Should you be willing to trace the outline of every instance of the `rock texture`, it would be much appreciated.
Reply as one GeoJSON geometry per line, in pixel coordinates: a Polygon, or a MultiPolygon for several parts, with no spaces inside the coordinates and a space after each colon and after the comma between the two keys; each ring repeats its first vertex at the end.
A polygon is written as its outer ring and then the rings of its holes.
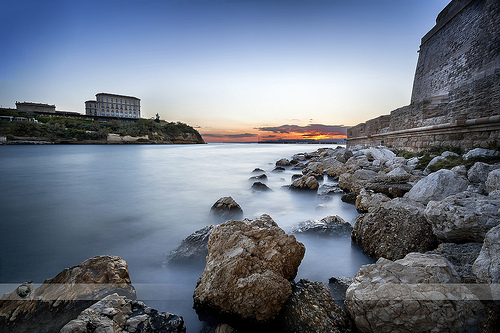
{"type": "Polygon", "coordinates": [[[478,257],[483,243],[467,243],[463,244],[447,243],[442,243],[434,250],[427,253],[433,253],[441,255],[447,259],[453,266],[461,278],[463,283],[476,283],[476,278],[472,270],[473,264],[478,257]]]}
{"type": "Polygon", "coordinates": [[[77,317],[79,313],[97,301],[111,294],[116,293],[132,299],[136,297],[135,290],[131,284],[126,262],[121,258],[107,255],[90,258],[78,265],[65,269],[52,279],[45,280],[41,286],[21,298],[16,291],[3,295],[0,301],[0,332],[57,332],[68,322],[77,317]]]}
{"type": "Polygon", "coordinates": [[[357,197],[355,203],[356,209],[360,212],[365,213],[380,207],[383,203],[391,200],[389,197],[381,193],[373,193],[373,191],[369,191],[362,189],[360,193],[357,197]]]}
{"type": "Polygon", "coordinates": [[[450,263],[442,256],[431,254],[410,253],[403,259],[392,261],[382,258],[378,260],[375,264],[362,266],[354,278],[347,291],[346,300],[344,304],[346,311],[354,322],[357,329],[362,332],[461,332],[478,331],[478,320],[482,305],[475,295],[464,284],[459,284],[460,279],[450,263]]]}
{"type": "Polygon", "coordinates": [[[500,168],[495,170],[494,170],[489,173],[485,183],[488,193],[490,193],[497,190],[500,190],[500,168]]]}
{"type": "Polygon", "coordinates": [[[405,196],[411,200],[426,204],[430,201],[438,201],[443,199],[450,195],[465,191],[469,184],[468,180],[464,177],[450,170],[442,169],[431,174],[417,182],[405,196]]]}
{"type": "Polygon", "coordinates": [[[305,279],[302,279],[292,286],[293,292],[285,304],[279,318],[279,327],[281,332],[296,333],[322,333],[331,332],[339,333],[349,331],[351,324],[345,313],[341,309],[334,301],[328,290],[322,282],[311,282],[305,279]]]}
{"type": "Polygon", "coordinates": [[[211,208],[211,215],[224,219],[230,219],[232,218],[237,219],[243,217],[243,211],[239,204],[231,197],[223,197],[217,200],[211,208]]]}
{"type": "Polygon", "coordinates": [[[435,248],[437,244],[431,228],[424,215],[424,206],[413,201],[403,198],[397,198],[382,204],[382,206],[367,213],[359,216],[356,220],[353,231],[351,235],[353,241],[360,245],[363,250],[370,255],[377,258],[383,257],[392,260],[400,259],[411,252],[425,252],[435,248]]]}
{"type": "Polygon", "coordinates": [[[340,217],[336,215],[332,215],[324,218],[320,220],[311,220],[305,221],[300,223],[292,229],[292,233],[304,233],[313,234],[321,236],[345,236],[350,235],[352,230],[352,226],[347,222],[340,217]]]}
{"type": "Polygon", "coordinates": [[[195,309],[200,312],[207,312],[220,316],[252,322],[265,322],[275,317],[292,291],[289,280],[294,278],[305,252],[305,246],[296,240],[294,236],[288,235],[266,214],[254,220],[228,221],[214,228],[209,240],[207,261],[205,269],[198,281],[193,296],[195,309]]]}
{"type": "Polygon", "coordinates": [[[177,263],[189,262],[196,261],[205,261],[205,258],[208,253],[207,246],[209,238],[211,232],[215,225],[210,225],[196,231],[184,239],[178,247],[171,252],[168,258],[168,262],[177,263]]]}
{"type": "Polygon", "coordinates": [[[60,330],[60,333],[92,333],[107,332],[111,333],[132,332],[139,333],[143,332],[168,333],[178,333],[187,332],[184,323],[183,318],[173,314],[167,313],[160,313],[156,310],[148,307],[142,302],[127,299],[115,293],[106,297],[83,311],[78,317],[67,324],[60,330]]]}
{"type": "Polygon", "coordinates": [[[316,190],[319,188],[319,184],[315,177],[313,176],[303,176],[293,181],[293,182],[290,187],[291,189],[304,190],[316,190]]]}
{"type": "Polygon", "coordinates": [[[487,233],[480,253],[473,265],[473,271],[480,283],[500,283],[500,225],[493,228],[487,233]]]}

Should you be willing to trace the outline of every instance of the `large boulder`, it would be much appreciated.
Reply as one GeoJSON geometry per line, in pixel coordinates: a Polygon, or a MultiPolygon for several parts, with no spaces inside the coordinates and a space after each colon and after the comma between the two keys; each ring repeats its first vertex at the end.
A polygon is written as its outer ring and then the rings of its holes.
{"type": "Polygon", "coordinates": [[[277,161],[276,161],[275,165],[278,166],[290,166],[290,162],[287,158],[283,158],[281,159],[277,161]]]}
{"type": "Polygon", "coordinates": [[[88,259],[78,265],[65,269],[53,278],[44,281],[42,285],[33,290],[33,286],[29,284],[24,284],[11,293],[3,295],[0,301],[0,332],[57,332],[67,323],[78,316],[81,312],[97,301],[109,295],[117,293],[130,299],[136,299],[135,290],[130,281],[127,264],[124,260],[118,257],[106,255],[88,259]]]}
{"type": "Polygon", "coordinates": [[[292,233],[304,233],[317,235],[322,236],[345,236],[350,235],[352,230],[352,226],[347,222],[337,215],[333,215],[324,218],[320,220],[311,220],[305,221],[300,223],[292,229],[292,233]]]}
{"type": "Polygon", "coordinates": [[[293,181],[290,187],[291,189],[298,190],[316,190],[319,188],[319,184],[317,180],[314,176],[303,176],[293,181]]]}
{"type": "Polygon", "coordinates": [[[473,264],[479,255],[483,243],[466,243],[462,244],[448,243],[442,243],[434,250],[427,253],[433,253],[441,255],[447,259],[453,266],[461,278],[463,283],[474,283],[477,281],[472,269],[473,264]]]}
{"type": "Polygon", "coordinates": [[[493,227],[500,224],[500,197],[495,198],[465,191],[463,192],[449,196],[440,201],[430,201],[425,210],[425,216],[431,225],[433,232],[440,241],[445,242],[463,243],[466,242],[482,242],[487,232],[493,227]]]}
{"type": "Polygon", "coordinates": [[[500,225],[493,228],[487,233],[480,253],[473,265],[473,271],[479,282],[486,283],[493,283],[497,284],[500,283],[500,225]]]}
{"type": "Polygon", "coordinates": [[[291,293],[292,289],[289,280],[294,278],[305,252],[305,246],[296,240],[294,236],[286,234],[267,214],[255,219],[239,221],[231,220],[215,227],[212,231],[208,244],[208,253],[205,269],[198,281],[193,295],[195,308],[198,312],[210,314],[238,322],[242,321],[260,323],[268,321],[276,316],[291,293]]]}
{"type": "Polygon", "coordinates": [[[60,331],[60,333],[90,332],[105,332],[110,333],[133,332],[179,333],[187,332],[184,323],[183,318],[170,313],[160,313],[156,310],[148,307],[142,302],[128,299],[115,293],[108,296],[81,312],[79,316],[65,325],[60,331]]]}
{"type": "Polygon", "coordinates": [[[210,212],[212,216],[222,219],[226,220],[227,219],[237,219],[243,217],[243,211],[239,204],[231,197],[229,196],[227,197],[223,197],[217,200],[211,208],[210,212]]]}
{"type": "Polygon", "coordinates": [[[325,332],[340,333],[346,332],[350,330],[351,323],[346,315],[338,305],[336,305],[330,293],[323,283],[319,282],[311,282],[306,279],[302,279],[292,285],[292,294],[286,302],[280,315],[278,320],[279,324],[279,331],[283,332],[292,333],[316,332],[321,333],[325,332]]]}
{"type": "Polygon", "coordinates": [[[359,215],[356,220],[351,236],[352,240],[359,245],[363,251],[374,257],[378,258],[383,257],[392,260],[400,259],[411,252],[425,252],[434,249],[437,243],[431,227],[425,218],[424,213],[425,208],[422,204],[403,198],[397,198],[384,203],[379,207],[365,214],[359,215]]]}
{"type": "Polygon", "coordinates": [[[336,159],[331,158],[325,161],[324,160],[325,168],[325,173],[329,176],[333,178],[337,178],[342,174],[346,172],[347,172],[347,168],[344,163],[341,162],[336,159]]]}
{"type": "Polygon", "coordinates": [[[207,248],[209,237],[214,225],[210,225],[196,231],[184,239],[178,247],[171,252],[168,258],[168,262],[175,263],[180,263],[196,261],[205,261],[205,258],[208,253],[207,248]]]}
{"type": "Polygon", "coordinates": [[[356,209],[360,212],[365,213],[373,210],[381,206],[383,203],[392,200],[384,194],[380,193],[374,193],[373,191],[369,191],[362,189],[356,199],[355,203],[356,209]]]}
{"type": "Polygon", "coordinates": [[[377,173],[371,170],[363,169],[357,169],[353,174],[348,173],[342,174],[339,178],[339,186],[341,189],[356,193],[357,194],[372,180],[377,177],[377,173]]]}
{"type": "Polygon", "coordinates": [[[432,200],[437,201],[441,200],[449,196],[466,190],[469,184],[468,180],[464,177],[450,170],[442,169],[437,171],[418,181],[405,196],[406,198],[425,204],[432,200]]]}
{"type": "Polygon", "coordinates": [[[396,155],[395,153],[387,149],[383,148],[378,148],[372,147],[367,149],[361,150],[367,157],[369,161],[379,160],[383,163],[397,156],[396,155]]]}
{"type": "Polygon", "coordinates": [[[478,319],[482,306],[479,300],[464,284],[460,284],[460,279],[453,267],[444,257],[434,254],[409,253],[404,259],[393,261],[381,258],[374,264],[362,266],[355,276],[352,283],[348,288],[344,305],[346,311],[354,322],[357,329],[362,332],[461,332],[478,331],[478,319]]]}
{"type": "Polygon", "coordinates": [[[475,148],[466,153],[463,157],[464,159],[479,158],[492,157],[496,157],[500,156],[500,152],[498,151],[485,149],[483,148],[475,148]]]}
{"type": "Polygon", "coordinates": [[[487,189],[488,193],[490,193],[494,191],[500,190],[500,168],[492,171],[488,174],[485,184],[487,189]]]}

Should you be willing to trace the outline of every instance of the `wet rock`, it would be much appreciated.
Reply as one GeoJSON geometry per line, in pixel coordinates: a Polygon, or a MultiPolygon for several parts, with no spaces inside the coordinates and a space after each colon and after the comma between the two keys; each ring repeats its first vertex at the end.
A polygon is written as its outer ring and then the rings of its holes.
{"type": "Polygon", "coordinates": [[[357,194],[353,192],[350,192],[345,194],[341,197],[341,201],[348,203],[355,204],[356,198],[357,198],[357,194]]]}
{"type": "Polygon", "coordinates": [[[315,177],[313,176],[303,176],[293,181],[293,182],[290,187],[291,189],[302,190],[316,190],[319,188],[319,184],[315,177]]]}
{"type": "Polygon", "coordinates": [[[322,236],[345,236],[350,235],[352,230],[352,226],[347,222],[337,215],[333,215],[324,218],[320,220],[311,220],[305,221],[300,223],[292,229],[292,233],[304,233],[317,235],[322,236]]]}
{"type": "Polygon", "coordinates": [[[441,255],[447,259],[454,267],[461,279],[462,283],[476,283],[476,278],[472,270],[472,265],[479,255],[483,243],[467,243],[463,244],[443,243],[439,244],[438,248],[427,253],[433,253],[441,255]]]}
{"type": "Polygon", "coordinates": [[[425,216],[431,225],[433,232],[440,241],[445,242],[463,243],[464,242],[482,242],[487,232],[493,227],[500,224],[500,198],[495,198],[465,191],[454,195],[449,196],[440,201],[430,201],[425,210],[425,216]]]}
{"type": "Polygon", "coordinates": [[[344,305],[346,311],[354,322],[357,329],[362,332],[466,332],[478,330],[478,321],[482,307],[480,301],[464,284],[460,284],[460,278],[457,274],[448,260],[441,256],[433,254],[410,253],[403,259],[391,261],[381,257],[375,264],[362,266],[353,279],[352,283],[348,288],[344,305]]]}
{"type": "Polygon", "coordinates": [[[293,174],[291,178],[292,182],[293,181],[302,177],[304,176],[301,174],[293,174]]]}
{"type": "Polygon", "coordinates": [[[261,174],[261,175],[250,177],[249,180],[256,181],[264,181],[268,179],[267,175],[265,174],[261,174]]]}
{"type": "Polygon", "coordinates": [[[500,225],[493,228],[487,233],[479,255],[473,265],[473,271],[476,276],[478,281],[482,283],[500,283],[500,225]]]}
{"type": "Polygon", "coordinates": [[[431,174],[417,182],[405,196],[407,198],[421,203],[426,204],[430,201],[438,201],[443,199],[450,195],[456,194],[466,190],[469,184],[468,180],[464,177],[457,174],[450,170],[442,169],[431,174]]]}
{"type": "Polygon", "coordinates": [[[102,332],[119,333],[124,331],[129,332],[147,332],[170,333],[181,333],[186,331],[182,317],[168,313],[160,313],[156,310],[148,307],[142,302],[127,299],[115,293],[106,297],[83,311],[78,317],[67,324],[61,329],[60,333],[87,332],[102,332]]]}
{"type": "Polygon", "coordinates": [[[215,225],[210,225],[196,231],[183,240],[179,246],[171,252],[168,258],[168,262],[177,263],[189,262],[196,261],[205,261],[205,258],[208,253],[207,249],[207,245],[209,238],[211,232],[215,225]]]}
{"type": "Polygon", "coordinates": [[[314,332],[320,333],[327,332],[334,332],[338,333],[350,331],[351,324],[346,315],[339,306],[337,306],[327,288],[320,282],[311,282],[306,279],[302,279],[298,282],[293,284],[293,290],[291,296],[286,302],[280,315],[279,320],[280,331],[293,333],[314,332]]]}
{"type": "Polygon", "coordinates": [[[381,206],[383,203],[391,200],[387,195],[380,193],[374,193],[373,191],[369,191],[362,189],[360,193],[357,197],[355,203],[356,209],[360,212],[365,213],[373,210],[381,206]]]}
{"type": "Polygon", "coordinates": [[[265,171],[263,169],[259,168],[255,168],[252,172],[253,173],[264,173],[265,171]]]}
{"type": "Polygon", "coordinates": [[[243,211],[239,204],[231,197],[223,197],[217,200],[211,208],[210,214],[224,219],[229,219],[233,218],[235,219],[243,217],[243,211]]]}
{"type": "Polygon", "coordinates": [[[465,159],[478,158],[478,157],[482,158],[487,157],[496,157],[500,156],[500,152],[494,150],[490,150],[482,148],[476,148],[471,150],[462,157],[465,159]]]}
{"type": "Polygon", "coordinates": [[[303,244],[297,241],[293,235],[287,235],[267,214],[255,219],[239,221],[231,220],[215,227],[212,232],[208,245],[208,254],[205,269],[198,281],[193,296],[195,309],[200,313],[206,313],[230,319],[236,322],[255,322],[260,323],[268,321],[277,315],[292,291],[289,280],[294,278],[305,252],[305,248],[303,244]]]}
{"type": "Polygon", "coordinates": [[[317,194],[321,196],[335,194],[343,194],[344,192],[343,190],[338,187],[338,185],[334,184],[323,184],[319,186],[317,194]]]}
{"type": "Polygon", "coordinates": [[[272,189],[268,187],[268,186],[261,182],[254,182],[251,188],[252,190],[260,192],[271,191],[272,191],[272,189]]]}
{"type": "Polygon", "coordinates": [[[279,166],[275,167],[272,171],[273,172],[282,172],[286,170],[284,167],[279,166]]]}
{"type": "Polygon", "coordinates": [[[384,203],[379,207],[365,214],[359,215],[356,220],[351,236],[353,241],[360,245],[363,251],[376,258],[383,257],[392,260],[403,258],[407,254],[411,252],[425,252],[434,249],[437,245],[437,243],[431,227],[424,216],[424,206],[416,202],[403,198],[397,198],[384,203]]]}
{"type": "Polygon", "coordinates": [[[124,260],[118,257],[106,255],[88,259],[78,265],[65,269],[53,278],[44,281],[42,285],[28,293],[25,297],[20,297],[17,291],[3,295],[0,301],[0,332],[57,332],[67,323],[78,316],[78,314],[98,300],[115,293],[132,299],[136,297],[135,290],[130,281],[127,264],[124,260]]]}
{"type": "Polygon", "coordinates": [[[343,309],[343,305],[346,298],[346,294],[347,290],[352,282],[352,278],[348,277],[331,277],[329,280],[328,288],[330,289],[332,296],[335,301],[337,305],[341,306],[343,309]]]}
{"type": "Polygon", "coordinates": [[[299,163],[292,165],[294,166],[290,169],[293,170],[302,170],[306,167],[304,163],[299,162],[299,163]]]}
{"type": "Polygon", "coordinates": [[[494,170],[489,173],[485,183],[488,193],[490,193],[494,191],[500,190],[500,168],[495,170],[494,170]]]}
{"type": "Polygon", "coordinates": [[[279,160],[274,164],[277,166],[290,166],[290,162],[287,158],[283,158],[279,160]]]}

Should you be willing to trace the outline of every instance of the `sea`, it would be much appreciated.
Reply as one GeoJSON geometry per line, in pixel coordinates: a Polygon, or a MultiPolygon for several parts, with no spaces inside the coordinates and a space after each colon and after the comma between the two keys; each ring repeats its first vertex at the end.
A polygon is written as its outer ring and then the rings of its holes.
{"type": "MultiPolygon", "coordinates": [[[[285,186],[291,184],[292,175],[301,172],[288,168],[282,172],[273,172],[276,160],[298,153],[310,152],[335,145],[289,144],[234,144],[174,145],[10,145],[0,147],[0,293],[12,292],[18,284],[32,280],[36,284],[53,277],[65,268],[76,265],[91,257],[108,254],[122,257],[127,262],[132,283],[136,289],[138,298],[159,311],[177,314],[184,318],[188,332],[198,332],[206,325],[192,308],[192,297],[196,282],[204,268],[204,263],[168,264],[168,256],[189,234],[210,224],[221,223],[210,216],[210,208],[221,197],[230,196],[243,207],[244,217],[254,218],[267,213],[288,234],[300,222],[336,215],[353,224],[358,213],[353,205],[342,202],[338,193],[328,200],[315,194],[290,191],[285,186]],[[263,168],[268,178],[266,183],[273,191],[256,192],[251,189],[254,168],[263,168]]],[[[306,246],[306,252],[295,280],[303,278],[328,284],[329,278],[343,276],[352,277],[362,265],[374,262],[351,242],[350,236],[339,238],[297,234],[296,238],[306,246]]],[[[336,183],[326,176],[322,183],[336,183]]]]}

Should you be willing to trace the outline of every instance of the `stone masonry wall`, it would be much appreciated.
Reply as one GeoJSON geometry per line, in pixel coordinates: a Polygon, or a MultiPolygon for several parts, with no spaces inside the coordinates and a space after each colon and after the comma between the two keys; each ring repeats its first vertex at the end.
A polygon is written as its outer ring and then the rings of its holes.
{"type": "Polygon", "coordinates": [[[485,147],[492,143],[500,144],[500,0],[453,0],[439,15],[435,27],[423,38],[415,78],[411,104],[392,111],[389,115],[384,115],[347,129],[347,146],[359,144],[391,146],[416,151],[426,149],[432,146],[444,146],[451,145],[464,148],[485,147]]]}

